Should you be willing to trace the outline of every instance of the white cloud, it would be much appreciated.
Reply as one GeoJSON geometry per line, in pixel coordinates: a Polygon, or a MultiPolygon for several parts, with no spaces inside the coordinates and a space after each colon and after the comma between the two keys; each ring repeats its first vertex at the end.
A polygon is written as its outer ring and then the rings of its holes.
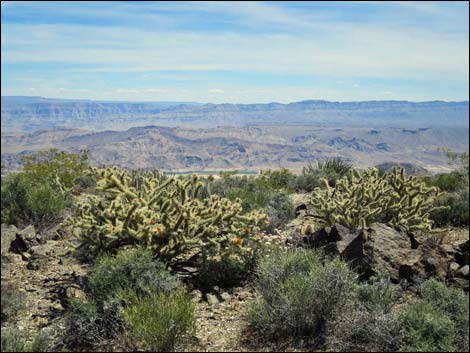
{"type": "Polygon", "coordinates": [[[9,38],[10,43],[2,46],[2,61],[6,63],[32,63],[51,62],[98,65],[81,71],[138,72],[176,70],[181,71],[208,71],[223,70],[286,73],[327,74],[333,76],[423,77],[427,75],[461,79],[468,76],[469,68],[468,39],[431,36],[425,32],[394,31],[377,28],[357,28],[346,32],[332,33],[325,37],[313,34],[294,35],[286,34],[262,34],[214,33],[156,32],[122,28],[105,28],[86,26],[58,25],[2,25],[2,35],[9,38]],[[38,41],[31,33],[39,33],[50,40],[38,41]]]}

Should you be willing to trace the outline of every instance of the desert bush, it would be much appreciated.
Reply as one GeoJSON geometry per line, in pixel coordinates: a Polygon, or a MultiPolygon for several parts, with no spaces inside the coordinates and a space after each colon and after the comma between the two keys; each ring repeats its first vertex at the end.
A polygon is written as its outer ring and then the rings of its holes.
{"type": "Polygon", "coordinates": [[[109,299],[105,301],[96,302],[91,298],[89,299],[78,299],[71,302],[71,306],[66,316],[67,331],[64,338],[66,345],[72,349],[82,348],[89,348],[99,346],[108,346],[117,338],[121,336],[125,328],[125,324],[121,314],[121,303],[115,299],[109,299]]]}
{"type": "Polygon", "coordinates": [[[290,189],[288,185],[295,176],[286,170],[282,169],[278,171],[267,170],[258,176],[234,176],[228,173],[222,174],[222,178],[214,181],[210,184],[210,192],[234,201],[240,198],[243,212],[248,213],[254,210],[262,210],[268,215],[269,221],[263,229],[271,231],[275,228],[281,227],[289,222],[294,216],[294,211],[295,207],[289,196],[290,189]]]}
{"type": "Polygon", "coordinates": [[[49,335],[44,331],[41,332],[35,335],[31,338],[25,337],[25,333],[18,330],[18,329],[10,327],[11,328],[1,328],[1,352],[45,352],[49,351],[50,345],[49,335]]]}
{"type": "Polygon", "coordinates": [[[378,274],[380,275],[371,278],[366,282],[360,282],[355,285],[354,291],[358,301],[366,308],[370,311],[381,311],[385,313],[389,313],[394,305],[397,303],[401,296],[398,287],[391,282],[389,278],[383,274],[378,274]]]}
{"type": "Polygon", "coordinates": [[[86,154],[76,155],[63,152],[52,150],[24,157],[24,166],[22,172],[8,175],[2,182],[1,203],[2,222],[17,224],[32,222],[36,225],[52,222],[61,217],[63,210],[71,205],[72,199],[70,193],[71,188],[75,185],[76,178],[82,175],[88,166],[86,154]]]}
{"type": "Polygon", "coordinates": [[[155,293],[149,296],[143,298],[136,296],[129,298],[130,302],[123,311],[123,317],[129,328],[128,341],[133,348],[142,349],[149,351],[174,351],[193,331],[195,322],[194,315],[195,306],[188,295],[181,290],[179,290],[169,293],[155,293]]]}
{"type": "Polygon", "coordinates": [[[257,298],[252,304],[248,313],[248,320],[251,325],[268,337],[275,339],[303,336],[315,337],[323,332],[326,322],[334,317],[337,312],[345,305],[352,290],[356,276],[345,263],[338,259],[326,260],[316,251],[306,250],[286,250],[278,249],[264,255],[258,263],[254,282],[257,298]]]}
{"type": "Polygon", "coordinates": [[[404,338],[400,350],[406,352],[418,351],[427,352],[456,351],[457,347],[455,343],[457,336],[457,330],[453,321],[440,310],[434,307],[431,303],[424,301],[420,301],[416,303],[408,305],[399,315],[400,324],[404,338]]]}
{"type": "Polygon", "coordinates": [[[327,180],[329,186],[334,187],[337,180],[347,175],[353,166],[339,159],[328,159],[324,161],[320,161],[315,165],[310,164],[304,167],[301,174],[290,180],[290,188],[298,192],[312,192],[315,188],[324,186],[322,179],[327,180]]]}
{"type": "Polygon", "coordinates": [[[355,352],[392,352],[398,350],[402,337],[402,333],[400,329],[400,324],[396,314],[391,312],[385,312],[378,307],[372,308],[368,308],[359,302],[354,301],[349,303],[348,307],[328,324],[326,343],[328,351],[355,352]]]}
{"type": "Polygon", "coordinates": [[[125,335],[129,327],[123,316],[124,310],[131,310],[130,306],[135,304],[134,299],[144,300],[147,298],[165,293],[171,293],[179,290],[180,284],[176,278],[172,276],[163,263],[155,260],[152,253],[148,250],[142,249],[132,249],[122,251],[115,256],[101,256],[96,262],[88,277],[88,298],[73,301],[67,317],[67,343],[69,347],[79,346],[84,348],[101,346],[106,347],[117,342],[123,344],[121,338],[125,335]]]}
{"type": "Polygon", "coordinates": [[[376,167],[360,172],[354,169],[349,175],[337,181],[335,187],[330,187],[325,179],[325,189],[316,188],[313,193],[310,202],[317,221],[323,225],[331,225],[335,223],[339,223],[349,228],[365,228],[376,222],[386,223],[395,226],[401,226],[409,230],[429,229],[433,224],[429,217],[429,213],[436,209],[433,204],[434,200],[438,195],[438,190],[433,187],[428,187],[415,176],[406,177],[403,167],[400,171],[394,169],[393,173],[380,176],[376,167]]]}
{"type": "Polygon", "coordinates": [[[465,187],[468,187],[468,177],[466,177],[464,172],[460,171],[454,171],[450,173],[440,174],[431,176],[427,176],[423,177],[423,181],[424,180],[428,186],[433,186],[439,188],[439,190],[447,192],[452,192],[457,191],[465,187]]]}
{"type": "Polygon", "coordinates": [[[269,219],[269,224],[267,228],[268,231],[272,231],[277,228],[281,228],[282,226],[287,224],[291,220],[295,217],[295,206],[288,194],[283,192],[280,192],[273,195],[268,204],[264,209],[269,219]]]}
{"type": "Polygon", "coordinates": [[[88,155],[86,151],[84,151],[78,154],[69,153],[55,149],[51,149],[47,151],[42,151],[32,155],[26,156],[23,159],[23,172],[26,178],[35,183],[46,183],[51,184],[57,181],[66,188],[70,188],[76,185],[76,179],[84,174],[84,173],[88,168],[88,155]]]}
{"type": "Polygon", "coordinates": [[[354,285],[353,294],[348,302],[347,307],[332,320],[328,324],[326,343],[329,350],[334,351],[395,351],[399,348],[399,344],[401,340],[401,333],[398,318],[395,312],[392,312],[392,307],[397,303],[401,296],[396,286],[393,285],[387,276],[381,274],[365,282],[359,282],[354,285]]]}
{"type": "Polygon", "coordinates": [[[469,345],[469,301],[468,294],[456,288],[447,287],[444,283],[432,279],[427,281],[426,281],[420,285],[420,294],[423,300],[431,304],[434,308],[439,310],[451,319],[455,325],[458,335],[457,344],[461,350],[468,351],[469,345]]]}
{"type": "Polygon", "coordinates": [[[169,291],[178,287],[179,283],[170,273],[166,268],[164,264],[154,259],[151,252],[143,249],[123,251],[114,256],[103,256],[97,260],[96,264],[89,276],[90,289],[95,300],[100,301],[105,301],[114,296],[121,290],[130,290],[137,293],[142,296],[161,291],[169,291]]]}
{"type": "Polygon", "coordinates": [[[444,226],[448,225],[457,226],[466,226],[470,225],[470,218],[469,211],[470,207],[469,198],[469,192],[468,185],[458,190],[451,192],[446,192],[437,199],[434,203],[436,210],[430,213],[430,218],[436,226],[444,226]]]}
{"type": "Polygon", "coordinates": [[[1,322],[5,321],[14,316],[15,316],[18,311],[24,308],[25,304],[25,295],[18,290],[16,286],[9,282],[4,282],[2,279],[1,286],[1,322]]]}
{"type": "Polygon", "coordinates": [[[266,215],[258,211],[242,214],[241,200],[232,201],[214,195],[200,201],[198,194],[202,184],[195,175],[185,179],[166,178],[160,173],[129,172],[122,170],[108,168],[96,172],[101,176],[97,187],[104,195],[91,197],[80,205],[76,216],[69,218],[67,224],[71,224],[81,237],[82,245],[94,252],[115,252],[124,246],[140,245],[150,249],[160,258],[170,261],[177,256],[188,252],[206,254],[210,248],[215,249],[217,258],[249,250],[244,246],[248,243],[239,240],[254,239],[254,234],[267,219],[266,215]]]}

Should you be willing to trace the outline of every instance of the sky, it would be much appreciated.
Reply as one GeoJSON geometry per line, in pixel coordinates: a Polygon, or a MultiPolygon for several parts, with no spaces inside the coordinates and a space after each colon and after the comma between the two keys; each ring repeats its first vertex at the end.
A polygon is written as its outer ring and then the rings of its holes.
{"type": "Polygon", "coordinates": [[[1,1],[1,94],[103,100],[138,101],[189,101],[220,103],[247,103],[288,102],[313,99],[340,101],[375,100],[399,100],[422,101],[437,100],[456,101],[469,100],[469,2],[382,2],[378,1],[322,2],[82,2],[1,1]]]}

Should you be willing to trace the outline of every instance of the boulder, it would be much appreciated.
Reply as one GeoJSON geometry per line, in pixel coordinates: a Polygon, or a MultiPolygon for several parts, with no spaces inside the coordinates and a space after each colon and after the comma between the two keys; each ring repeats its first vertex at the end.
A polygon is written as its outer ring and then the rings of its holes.
{"type": "Polygon", "coordinates": [[[348,239],[350,235],[351,231],[347,228],[339,224],[335,224],[330,227],[325,227],[318,230],[314,232],[310,235],[306,235],[304,238],[304,243],[308,244],[311,247],[317,248],[328,244],[348,239]]]}
{"type": "Polygon", "coordinates": [[[11,242],[15,239],[18,229],[13,225],[8,226],[7,224],[1,224],[1,255],[6,254],[9,250],[11,242]]]}
{"type": "Polygon", "coordinates": [[[15,238],[10,244],[9,251],[20,254],[28,251],[34,246],[39,244],[41,237],[37,235],[35,229],[33,225],[31,225],[16,233],[15,238]]]}
{"type": "Polygon", "coordinates": [[[419,262],[419,255],[416,250],[412,248],[409,236],[405,233],[399,231],[384,224],[374,224],[371,227],[360,232],[341,253],[341,256],[351,263],[359,272],[361,277],[368,278],[381,272],[388,274],[393,282],[398,282],[402,279],[410,280],[419,273],[415,265],[419,262]]]}
{"type": "Polygon", "coordinates": [[[31,247],[30,252],[31,256],[28,260],[27,268],[31,270],[37,270],[45,266],[48,262],[50,258],[53,254],[53,248],[51,244],[44,244],[31,247]]]}
{"type": "Polygon", "coordinates": [[[456,272],[456,276],[460,278],[469,279],[469,265],[465,265],[456,272]]]}

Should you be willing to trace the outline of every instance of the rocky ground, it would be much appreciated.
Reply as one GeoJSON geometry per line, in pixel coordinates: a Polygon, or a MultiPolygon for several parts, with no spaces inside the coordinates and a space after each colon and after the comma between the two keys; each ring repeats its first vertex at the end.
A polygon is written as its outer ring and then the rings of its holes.
{"type": "MultiPolygon", "coordinates": [[[[416,235],[414,240],[401,232],[382,225],[373,226],[366,234],[360,232],[352,233],[339,226],[316,230],[309,228],[310,216],[303,206],[297,208],[297,217],[282,231],[275,231],[273,235],[265,235],[265,241],[286,244],[320,247],[333,250],[347,258],[369,266],[366,270],[375,271],[375,266],[389,269],[394,281],[410,280],[412,275],[434,276],[468,291],[469,275],[468,255],[469,251],[468,229],[448,229],[429,235],[416,235]]],[[[27,333],[33,333],[45,328],[55,337],[56,348],[61,346],[60,336],[65,327],[64,316],[70,299],[84,296],[83,286],[88,267],[72,256],[75,241],[71,235],[57,226],[38,232],[31,226],[21,230],[13,226],[1,225],[2,281],[15,284],[26,297],[26,305],[10,323],[27,333]]],[[[240,287],[229,290],[222,290],[216,287],[209,293],[202,293],[198,290],[192,291],[197,307],[197,330],[186,351],[272,351],[280,348],[266,344],[248,330],[244,315],[248,303],[255,295],[251,287],[240,287]]],[[[300,351],[292,345],[286,344],[281,349],[286,351],[300,351]]],[[[303,195],[298,195],[295,203],[302,205],[303,195]]]]}

